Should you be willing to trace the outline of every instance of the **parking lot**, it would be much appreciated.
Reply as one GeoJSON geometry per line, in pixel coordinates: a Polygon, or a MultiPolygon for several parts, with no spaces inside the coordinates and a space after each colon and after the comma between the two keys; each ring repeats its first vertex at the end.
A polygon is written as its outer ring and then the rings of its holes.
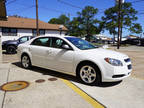
{"type": "Polygon", "coordinates": [[[48,108],[46,107],[53,108],[93,108],[91,107],[100,108],[105,108],[103,107],[112,108],[128,108],[126,107],[135,108],[143,108],[144,104],[144,68],[143,63],[144,65],[144,47],[130,46],[128,47],[123,47],[119,50],[113,47],[110,47],[111,50],[115,50],[127,54],[132,59],[133,69],[132,75],[128,78],[127,78],[120,82],[107,83],[103,83],[100,85],[90,86],[83,84],[73,76],[56,72],[50,70],[34,67],[32,69],[28,70],[21,68],[21,67],[16,54],[14,55],[9,55],[3,52],[3,62],[0,66],[0,85],[1,85],[7,82],[16,81],[25,81],[29,82],[29,86],[27,88],[17,91],[10,92],[0,91],[0,104],[1,108],[19,108],[23,107],[30,108],[48,108]],[[37,82],[37,80],[43,80],[43,82],[37,82]]]}

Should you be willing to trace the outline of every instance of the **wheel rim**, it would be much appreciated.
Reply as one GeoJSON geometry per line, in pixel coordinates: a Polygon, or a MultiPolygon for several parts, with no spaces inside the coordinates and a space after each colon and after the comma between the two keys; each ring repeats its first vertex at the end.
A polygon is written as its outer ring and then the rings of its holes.
{"type": "Polygon", "coordinates": [[[9,48],[8,49],[9,54],[10,53],[14,53],[15,51],[15,49],[11,47],[9,48]]]}
{"type": "Polygon", "coordinates": [[[83,66],[80,71],[80,76],[82,80],[86,83],[93,83],[96,79],[96,72],[94,68],[90,66],[83,66]]]}
{"type": "Polygon", "coordinates": [[[29,58],[27,56],[23,56],[22,59],[22,63],[23,67],[27,68],[28,66],[29,68],[29,62],[30,64],[29,58]]]}

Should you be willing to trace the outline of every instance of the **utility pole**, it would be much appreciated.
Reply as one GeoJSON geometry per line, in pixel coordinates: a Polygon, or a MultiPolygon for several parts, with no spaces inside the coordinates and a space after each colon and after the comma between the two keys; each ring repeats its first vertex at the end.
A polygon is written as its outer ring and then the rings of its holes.
{"type": "Polygon", "coordinates": [[[121,0],[118,0],[118,32],[117,45],[117,49],[119,49],[120,45],[120,40],[121,28],[121,0]]]}
{"type": "Polygon", "coordinates": [[[38,13],[38,0],[36,0],[36,26],[37,36],[39,36],[39,26],[38,13]]]}

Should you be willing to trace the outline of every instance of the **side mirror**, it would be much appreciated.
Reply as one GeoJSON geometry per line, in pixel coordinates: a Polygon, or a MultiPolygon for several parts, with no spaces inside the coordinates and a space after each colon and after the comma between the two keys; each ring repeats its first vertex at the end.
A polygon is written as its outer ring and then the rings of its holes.
{"type": "Polygon", "coordinates": [[[68,50],[72,50],[72,48],[68,45],[64,44],[63,46],[62,44],[62,48],[68,50]]]}

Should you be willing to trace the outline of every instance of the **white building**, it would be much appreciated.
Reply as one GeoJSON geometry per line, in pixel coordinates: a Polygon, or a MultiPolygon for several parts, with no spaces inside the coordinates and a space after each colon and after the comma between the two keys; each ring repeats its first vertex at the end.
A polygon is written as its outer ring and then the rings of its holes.
{"type": "MultiPolygon", "coordinates": [[[[0,32],[1,40],[3,41],[10,40],[14,40],[19,38],[20,37],[25,36],[29,36],[36,35],[37,31],[36,33],[36,21],[35,19],[25,18],[10,17],[9,16],[7,21],[0,21],[0,32]]],[[[65,34],[67,30],[67,28],[63,26],[55,24],[50,24],[39,20],[39,31],[40,35],[52,36],[62,34],[60,35],[65,35],[65,34]]]]}
{"type": "Polygon", "coordinates": [[[105,41],[109,41],[113,40],[109,37],[103,34],[97,34],[92,36],[96,37],[94,38],[100,39],[105,41]]]}

